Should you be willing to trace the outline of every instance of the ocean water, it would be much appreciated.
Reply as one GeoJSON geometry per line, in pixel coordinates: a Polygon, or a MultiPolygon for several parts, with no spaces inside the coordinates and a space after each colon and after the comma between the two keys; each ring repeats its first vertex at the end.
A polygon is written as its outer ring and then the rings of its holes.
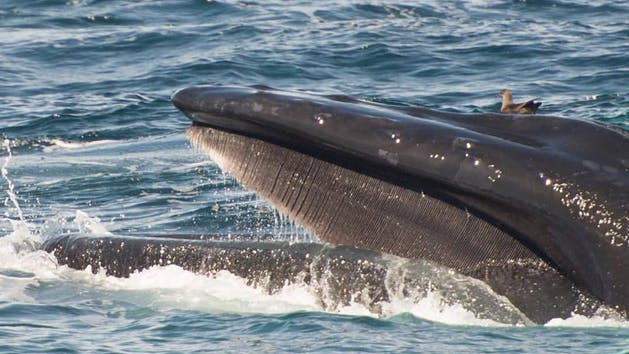
{"type": "Polygon", "coordinates": [[[598,120],[629,130],[629,4],[625,1],[424,1],[411,4],[399,1],[211,1],[191,0],[133,1],[1,0],[0,5],[0,135],[1,139],[0,220],[0,353],[297,352],[565,352],[629,353],[629,321],[575,316],[541,325],[514,326],[481,319],[456,304],[447,304],[434,293],[417,302],[391,301],[385,314],[374,314],[358,304],[332,309],[322,308],[311,287],[296,284],[271,295],[224,271],[210,277],[193,274],[175,266],[156,267],[121,279],[58,265],[54,257],[40,250],[43,240],[66,233],[134,235],[215,233],[245,237],[268,235],[273,239],[309,241],[309,236],[223,172],[211,160],[190,146],[183,135],[190,122],[168,101],[174,91],[190,85],[210,83],[247,85],[263,84],[279,88],[329,94],[341,93],[372,101],[428,106],[436,109],[463,112],[498,112],[497,91],[508,86],[517,99],[538,98],[543,102],[540,113],[598,120]]]}

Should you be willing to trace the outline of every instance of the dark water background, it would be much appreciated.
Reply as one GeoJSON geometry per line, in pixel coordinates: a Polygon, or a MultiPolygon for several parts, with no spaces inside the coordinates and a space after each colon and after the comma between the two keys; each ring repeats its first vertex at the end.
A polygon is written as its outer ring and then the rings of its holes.
{"type": "Polygon", "coordinates": [[[219,170],[215,164],[189,146],[183,134],[189,123],[168,101],[174,90],[201,83],[263,84],[284,89],[347,94],[367,100],[417,105],[458,112],[496,112],[500,108],[496,92],[508,86],[517,99],[538,98],[543,102],[540,113],[591,119],[629,128],[629,3],[623,1],[427,1],[423,2],[307,1],[34,1],[2,0],[0,4],[0,135],[4,141],[0,156],[2,160],[0,236],[0,352],[353,352],[470,352],[493,351],[534,352],[629,352],[629,328],[626,321],[575,318],[532,327],[513,327],[479,321],[472,315],[433,301],[407,308],[397,303],[385,318],[375,318],[357,307],[323,313],[306,289],[291,289],[271,297],[246,286],[242,281],[226,273],[209,280],[174,267],[157,268],[124,280],[59,267],[54,259],[37,249],[43,239],[67,232],[130,234],[205,233],[270,235],[281,240],[302,232],[219,170]]]}

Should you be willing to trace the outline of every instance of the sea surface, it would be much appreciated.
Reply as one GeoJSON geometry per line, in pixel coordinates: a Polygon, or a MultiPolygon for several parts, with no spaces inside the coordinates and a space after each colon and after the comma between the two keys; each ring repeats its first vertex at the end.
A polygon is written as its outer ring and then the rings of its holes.
{"type": "Polygon", "coordinates": [[[184,133],[190,122],[170,104],[170,97],[178,88],[209,83],[246,85],[261,84],[284,89],[326,94],[346,94],[370,101],[424,106],[455,112],[498,112],[500,104],[496,95],[501,88],[510,87],[516,100],[537,98],[543,102],[539,113],[595,120],[629,129],[629,2],[625,1],[307,1],[223,1],[177,0],[134,1],[0,0],[0,8],[0,234],[0,353],[52,353],[359,352],[460,352],[629,353],[629,323],[625,320],[573,317],[539,325],[515,326],[484,320],[433,295],[414,303],[391,303],[386,314],[374,314],[357,304],[325,311],[318,302],[313,289],[298,284],[271,295],[226,271],[211,277],[189,273],[175,266],[157,267],[120,279],[59,265],[54,257],[40,250],[43,240],[67,233],[128,235],[216,233],[252,237],[268,235],[277,240],[309,240],[303,231],[219,169],[215,163],[188,144],[184,133]]]}

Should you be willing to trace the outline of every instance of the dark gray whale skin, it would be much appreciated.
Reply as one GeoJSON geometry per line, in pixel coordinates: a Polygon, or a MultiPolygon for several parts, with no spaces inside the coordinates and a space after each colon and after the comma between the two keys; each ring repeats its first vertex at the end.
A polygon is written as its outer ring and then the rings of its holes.
{"type": "MultiPolygon", "coordinates": [[[[407,189],[427,194],[494,226],[511,237],[586,292],[626,315],[629,308],[629,136],[626,131],[590,121],[558,117],[491,114],[464,114],[440,112],[420,107],[393,106],[363,102],[344,96],[323,96],[282,91],[262,86],[247,87],[199,86],[180,90],[172,98],[173,103],[197,125],[265,141],[407,189]]],[[[404,257],[422,257],[412,249],[389,247],[385,238],[373,250],[389,252],[404,257]]],[[[343,239],[342,244],[366,248],[359,238],[343,239]]],[[[462,254],[467,250],[454,250],[462,254]]],[[[497,247],[486,243],[487,248],[497,247]]]]}

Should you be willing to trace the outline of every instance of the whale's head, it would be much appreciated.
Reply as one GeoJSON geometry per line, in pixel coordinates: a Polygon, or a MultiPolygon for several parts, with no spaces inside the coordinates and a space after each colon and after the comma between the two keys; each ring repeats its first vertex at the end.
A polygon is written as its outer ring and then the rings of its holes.
{"type": "Polygon", "coordinates": [[[313,233],[322,241],[434,261],[482,280],[508,298],[534,320],[542,321],[561,308],[565,317],[577,307],[591,306],[584,298],[599,300],[622,311],[629,309],[629,179],[629,165],[624,152],[629,151],[629,134],[593,122],[558,117],[444,113],[422,108],[383,105],[359,101],[343,96],[323,96],[282,91],[262,86],[245,87],[201,86],[179,90],[172,98],[174,104],[194,122],[187,134],[194,145],[209,153],[222,168],[313,233]]]}

